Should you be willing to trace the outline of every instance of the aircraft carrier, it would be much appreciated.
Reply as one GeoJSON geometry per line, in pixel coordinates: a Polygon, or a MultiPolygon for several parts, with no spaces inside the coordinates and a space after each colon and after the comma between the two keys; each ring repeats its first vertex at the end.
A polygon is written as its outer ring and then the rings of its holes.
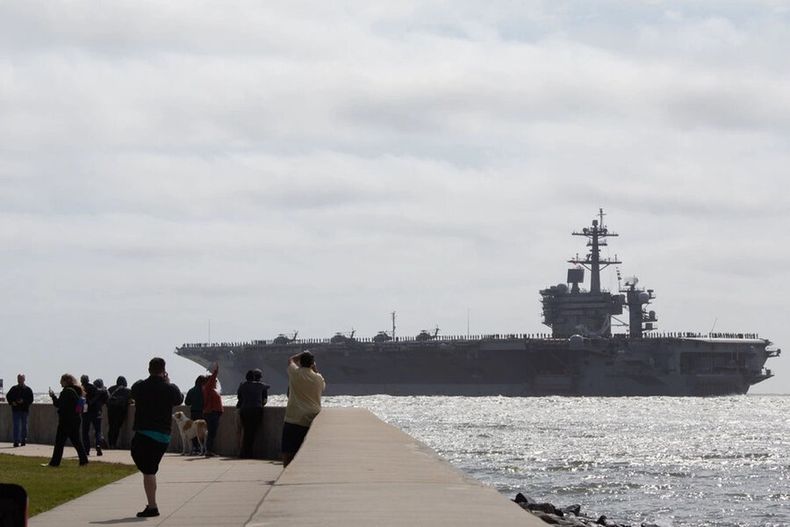
{"type": "Polygon", "coordinates": [[[590,226],[571,234],[587,239],[588,254],[568,259],[567,281],[540,291],[544,324],[552,330],[543,335],[522,333],[467,336],[442,336],[424,331],[414,337],[395,336],[394,313],[392,333],[382,332],[369,339],[339,333],[328,339],[296,339],[297,335],[247,342],[182,344],[175,353],[208,368],[216,361],[219,365],[219,379],[226,393],[233,393],[248,369],[261,368],[273,394],[287,392],[286,364],[289,356],[309,348],[327,382],[326,395],[358,395],[381,394],[401,395],[524,396],[708,396],[746,394],[750,387],[773,376],[765,361],[782,353],[769,340],[750,333],[713,333],[704,335],[690,332],[658,333],[656,313],[647,309],[654,297],[654,290],[641,288],[636,278],[621,279],[618,270],[618,292],[601,289],[601,270],[621,261],[600,255],[608,239],[618,235],[604,226],[602,209],[590,226]],[[613,333],[612,328],[623,327],[623,333],[613,333]],[[585,274],[589,274],[589,287],[585,288],[585,274]]]}

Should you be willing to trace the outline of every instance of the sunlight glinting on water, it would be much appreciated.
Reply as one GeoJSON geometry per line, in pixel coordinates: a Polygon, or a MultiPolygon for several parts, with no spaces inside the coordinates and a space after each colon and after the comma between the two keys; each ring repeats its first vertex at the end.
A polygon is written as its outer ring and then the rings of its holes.
{"type": "Polygon", "coordinates": [[[364,397],[326,397],[324,406],[353,406],[369,408],[376,415],[429,445],[455,466],[511,498],[518,492],[562,506],[578,503],[591,515],[604,514],[618,521],[637,523],[649,521],[668,526],[790,526],[790,396],[746,396],[715,398],[602,398],[410,397],[368,396],[364,397]]]}

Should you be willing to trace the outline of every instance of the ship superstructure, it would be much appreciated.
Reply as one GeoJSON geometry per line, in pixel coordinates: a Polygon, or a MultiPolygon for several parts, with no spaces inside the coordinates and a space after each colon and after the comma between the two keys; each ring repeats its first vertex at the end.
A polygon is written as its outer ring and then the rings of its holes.
{"type": "Polygon", "coordinates": [[[552,395],[623,396],[651,395],[694,396],[744,394],[753,385],[773,376],[764,366],[767,359],[780,353],[769,340],[750,333],[658,333],[656,312],[646,309],[655,297],[653,290],[640,288],[635,277],[623,280],[615,293],[601,289],[601,269],[621,263],[617,257],[602,257],[601,250],[615,233],[606,228],[602,209],[590,226],[572,234],[586,238],[589,251],[584,257],[571,257],[566,282],[540,290],[544,324],[552,330],[546,335],[521,333],[467,336],[444,336],[424,330],[415,337],[396,337],[392,335],[382,331],[370,339],[339,333],[329,339],[299,339],[282,335],[268,341],[208,344],[183,344],[176,353],[208,368],[214,361],[220,364],[220,382],[231,393],[250,368],[261,368],[274,393],[285,393],[287,358],[301,350],[311,349],[327,382],[327,395],[391,394],[396,395],[494,395],[527,396],[552,395]],[[623,333],[613,333],[613,322],[628,329],[623,333]],[[585,271],[590,275],[590,288],[584,291],[585,271]],[[619,319],[627,311],[627,322],[619,319]]]}

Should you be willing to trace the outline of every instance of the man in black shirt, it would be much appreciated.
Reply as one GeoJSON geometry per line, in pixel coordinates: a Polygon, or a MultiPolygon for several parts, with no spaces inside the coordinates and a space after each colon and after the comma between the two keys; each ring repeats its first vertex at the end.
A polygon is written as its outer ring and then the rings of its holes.
{"type": "Polygon", "coordinates": [[[28,427],[29,408],[34,399],[33,393],[31,388],[25,385],[25,375],[21,373],[17,375],[18,384],[10,388],[6,396],[6,399],[12,408],[13,436],[13,447],[25,446],[28,427]]]}
{"type": "Polygon", "coordinates": [[[131,446],[131,455],[137,467],[143,475],[143,481],[147,502],[145,509],[137,514],[137,517],[151,517],[159,515],[156,499],[156,476],[160,462],[170,443],[171,420],[173,407],[182,404],[183,396],[179,388],[170,382],[165,367],[165,359],[155,357],[149,363],[149,378],[137,381],[131,388],[131,395],[135,402],[134,435],[131,446]]]}
{"type": "MultiPolygon", "coordinates": [[[[186,394],[184,404],[190,407],[190,416],[193,421],[200,419],[204,419],[203,410],[203,386],[205,385],[207,378],[205,375],[198,375],[193,386],[186,394]]],[[[196,437],[192,437],[192,454],[198,454],[202,455],[206,453],[201,451],[200,443],[196,437]]]]}
{"type": "Polygon", "coordinates": [[[262,373],[260,369],[247,371],[245,382],[241,383],[237,391],[239,413],[242,426],[242,444],[240,458],[252,458],[255,438],[263,416],[263,406],[267,403],[268,390],[270,386],[262,382],[262,373]]]}
{"type": "Polygon", "coordinates": [[[109,388],[108,393],[109,397],[107,405],[108,421],[108,439],[109,447],[114,449],[117,445],[121,428],[128,414],[129,403],[131,399],[131,391],[124,376],[118,376],[116,384],[109,388]]]}
{"type": "Polygon", "coordinates": [[[86,401],[86,407],[82,416],[81,428],[82,426],[82,441],[87,455],[90,455],[90,448],[91,444],[90,437],[90,427],[93,426],[96,438],[97,455],[102,455],[100,443],[101,431],[100,419],[97,424],[97,416],[96,409],[93,408],[97,395],[97,388],[94,383],[91,383],[88,375],[83,374],[80,379],[86,401]]]}

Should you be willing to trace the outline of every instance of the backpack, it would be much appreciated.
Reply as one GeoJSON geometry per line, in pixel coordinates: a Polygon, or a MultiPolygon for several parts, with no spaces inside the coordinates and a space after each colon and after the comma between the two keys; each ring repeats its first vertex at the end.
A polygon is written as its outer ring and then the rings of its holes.
{"type": "Polygon", "coordinates": [[[78,399],[75,409],[75,413],[79,415],[83,414],[83,413],[87,412],[87,409],[88,405],[85,397],[81,396],[78,399]]]}

